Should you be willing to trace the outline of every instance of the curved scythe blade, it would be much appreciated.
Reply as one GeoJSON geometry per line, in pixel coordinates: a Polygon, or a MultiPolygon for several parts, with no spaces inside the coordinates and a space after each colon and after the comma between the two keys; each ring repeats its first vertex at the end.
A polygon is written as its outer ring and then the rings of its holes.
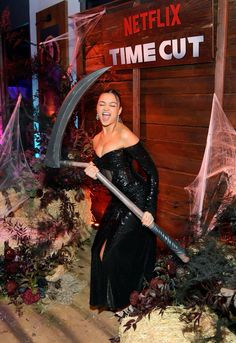
{"type": "Polygon", "coordinates": [[[72,114],[76,105],[84,94],[88,89],[103,73],[107,71],[111,67],[106,67],[98,70],[88,75],[78,82],[68,94],[63,102],[58,114],[56,121],[53,127],[46,154],[44,162],[46,166],[53,168],[60,168],[60,161],[61,149],[62,141],[65,129],[72,114]]]}
{"type": "MultiPolygon", "coordinates": [[[[97,78],[111,67],[106,67],[94,72],[87,76],[82,80],[78,82],[72,90],[68,94],[61,107],[54,125],[45,158],[45,165],[54,168],[59,168],[61,164],[64,165],[72,165],[82,167],[86,167],[86,163],[73,162],[69,161],[60,161],[60,154],[63,135],[67,124],[77,103],[88,88],[95,82],[97,78]]],[[[144,213],[122,193],[102,174],[99,172],[97,175],[98,179],[112,192],[140,219],[144,213]]],[[[185,255],[185,250],[181,247],[160,228],[154,223],[150,229],[158,236],[181,258],[183,262],[188,262],[189,258],[185,255]]]]}

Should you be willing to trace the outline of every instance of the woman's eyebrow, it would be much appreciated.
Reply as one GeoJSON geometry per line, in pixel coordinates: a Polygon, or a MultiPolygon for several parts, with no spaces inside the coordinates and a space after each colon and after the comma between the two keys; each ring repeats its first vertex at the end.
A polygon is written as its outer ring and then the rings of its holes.
{"type": "MultiPolygon", "coordinates": [[[[115,101],[112,101],[107,103],[112,104],[118,105],[119,104],[115,101]]],[[[102,100],[98,102],[100,103],[98,104],[104,104],[107,102],[102,100]]]]}

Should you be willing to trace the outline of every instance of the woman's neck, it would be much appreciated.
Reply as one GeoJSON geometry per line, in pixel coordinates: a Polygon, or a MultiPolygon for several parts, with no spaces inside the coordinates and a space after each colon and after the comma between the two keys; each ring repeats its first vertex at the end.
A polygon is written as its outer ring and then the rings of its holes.
{"type": "Polygon", "coordinates": [[[116,122],[108,126],[103,126],[102,129],[103,135],[108,135],[113,134],[116,130],[118,128],[119,124],[120,123],[116,122]]]}

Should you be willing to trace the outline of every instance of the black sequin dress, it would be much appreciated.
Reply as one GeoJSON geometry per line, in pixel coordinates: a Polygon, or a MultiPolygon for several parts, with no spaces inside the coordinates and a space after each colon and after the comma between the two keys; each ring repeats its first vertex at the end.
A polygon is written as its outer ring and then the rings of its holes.
{"type": "MultiPolygon", "coordinates": [[[[96,307],[103,307],[113,309],[118,309],[128,305],[130,293],[134,290],[141,291],[144,280],[149,280],[152,276],[153,271],[156,258],[156,237],[147,227],[143,226],[138,218],[124,205],[113,194],[111,200],[106,209],[92,247],[91,276],[90,301],[90,305],[96,307]],[[100,251],[105,241],[106,243],[102,261],[100,257],[100,251]]],[[[155,217],[157,199],[158,177],[156,168],[152,160],[139,141],[137,144],[127,148],[123,148],[111,151],[105,154],[100,158],[96,155],[94,162],[101,172],[120,190],[143,211],[150,211],[155,217]],[[137,172],[133,165],[135,159],[146,174],[142,176],[137,172]]]]}

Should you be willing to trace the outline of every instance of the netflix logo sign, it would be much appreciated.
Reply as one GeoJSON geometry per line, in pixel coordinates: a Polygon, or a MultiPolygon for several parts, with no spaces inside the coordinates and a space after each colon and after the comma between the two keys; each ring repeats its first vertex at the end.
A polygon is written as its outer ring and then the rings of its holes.
{"type": "Polygon", "coordinates": [[[104,54],[106,66],[111,65],[118,69],[137,67],[159,66],[185,64],[203,63],[212,61],[213,57],[213,5],[212,0],[196,0],[168,1],[161,0],[159,1],[146,1],[142,4],[131,8],[122,8],[114,13],[110,13],[104,16],[103,26],[102,30],[103,34],[104,54]]]}
{"type": "Polygon", "coordinates": [[[164,8],[164,12],[162,13],[160,8],[143,12],[133,15],[124,18],[124,32],[125,36],[129,36],[129,35],[137,33],[141,31],[145,31],[148,29],[158,28],[179,25],[181,25],[180,15],[180,3],[176,4],[177,5],[171,4],[164,8]]]}

